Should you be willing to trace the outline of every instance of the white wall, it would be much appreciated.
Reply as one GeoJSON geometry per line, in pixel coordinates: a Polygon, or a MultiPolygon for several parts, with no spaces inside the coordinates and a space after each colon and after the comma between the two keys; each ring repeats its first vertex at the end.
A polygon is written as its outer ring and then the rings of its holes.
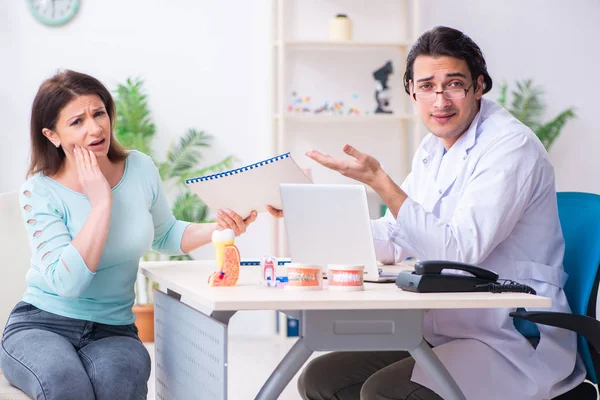
{"type": "MultiPolygon", "coordinates": [[[[0,192],[17,189],[23,179],[28,157],[28,127],[31,102],[40,82],[60,68],[71,68],[91,73],[111,88],[129,76],[144,77],[158,131],[154,146],[159,157],[163,155],[168,144],[191,127],[205,130],[217,138],[207,161],[214,161],[233,153],[245,163],[270,155],[269,81],[270,75],[269,13],[271,0],[231,0],[226,8],[218,1],[105,0],[101,2],[85,1],[75,19],[64,27],[50,28],[37,23],[21,1],[3,2],[0,11],[0,74],[0,117],[3,122],[0,136],[4,145],[0,150],[0,192]]],[[[584,150],[599,148],[600,138],[592,115],[598,103],[596,95],[600,85],[595,77],[600,61],[600,53],[595,51],[600,34],[600,3],[595,0],[578,0],[568,3],[562,0],[504,0],[500,2],[467,0],[421,0],[419,25],[421,30],[445,23],[465,31],[482,47],[495,83],[532,77],[547,90],[548,117],[569,106],[576,106],[579,118],[567,125],[550,152],[556,168],[558,189],[600,192],[600,179],[594,179],[594,171],[600,170],[600,160],[592,154],[585,156],[584,150]]],[[[327,35],[326,24],[332,13],[350,8],[355,38],[365,40],[393,40],[411,31],[400,28],[382,32],[381,25],[365,22],[379,15],[372,7],[360,7],[361,3],[336,0],[295,2],[288,1],[292,21],[287,28],[292,38],[318,39],[327,35]]],[[[320,97],[308,77],[293,83],[301,87],[288,88],[320,97]]],[[[246,252],[264,253],[269,250],[258,242],[250,241],[246,252]]],[[[398,14],[400,8],[378,0],[375,8],[388,7],[390,15],[398,14]]],[[[261,235],[268,234],[268,223],[262,221],[255,228],[261,235]]],[[[371,77],[356,77],[359,89],[371,77]]],[[[497,84],[488,97],[497,98],[497,84]]],[[[322,99],[332,91],[324,86],[322,99]]],[[[312,70],[299,66],[299,72],[312,70]]]]}
{"type": "MultiPolygon", "coordinates": [[[[158,132],[154,145],[157,155],[162,155],[170,142],[192,127],[205,130],[217,138],[207,161],[216,161],[229,154],[236,154],[244,164],[270,155],[269,58],[270,0],[232,0],[225,2],[213,0],[106,0],[82,2],[81,10],[72,22],[61,28],[44,27],[34,20],[23,1],[3,1],[0,7],[0,131],[0,192],[16,190],[24,179],[29,145],[28,125],[31,102],[40,83],[60,68],[70,68],[93,74],[111,88],[131,75],[144,78],[158,132]]],[[[551,152],[556,171],[559,190],[600,191],[600,158],[594,153],[600,146],[600,138],[594,114],[598,106],[600,54],[597,50],[600,37],[600,4],[595,0],[532,0],[472,1],[421,0],[419,26],[423,30],[438,24],[446,24],[465,31],[481,46],[487,59],[490,73],[497,83],[532,77],[546,88],[549,116],[569,106],[577,107],[578,119],[567,125],[551,152]]],[[[269,251],[269,220],[262,217],[246,236],[237,240],[243,256],[260,256],[269,251]]],[[[404,30],[391,30],[386,37],[373,37],[372,32],[381,32],[379,23],[368,26],[364,21],[376,13],[372,7],[360,7],[353,3],[356,36],[368,40],[392,40],[404,30]]],[[[291,26],[294,35],[313,31],[312,39],[326,35],[325,25],[333,9],[340,9],[345,3],[339,0],[313,1],[308,4],[313,8],[322,3],[327,15],[312,19],[315,27],[291,26]]],[[[206,247],[197,257],[212,255],[212,248],[206,247]]],[[[495,100],[498,92],[494,90],[487,96],[495,100]]]]}
{"type": "Polygon", "coordinates": [[[599,105],[600,82],[598,75],[600,64],[600,23],[600,3],[596,0],[513,0],[491,1],[463,0],[422,0],[420,26],[423,31],[437,25],[445,25],[457,28],[468,34],[483,50],[491,76],[498,85],[486,96],[491,99],[497,99],[499,83],[506,80],[510,85],[517,79],[532,78],[545,89],[548,108],[546,121],[564,109],[573,106],[577,109],[578,119],[568,123],[551,149],[550,153],[555,169],[558,190],[586,191],[600,194],[600,159],[597,155],[597,150],[600,146],[600,130],[596,115],[599,105]]]}
{"type": "MultiPolygon", "coordinates": [[[[214,147],[206,154],[207,162],[215,162],[232,153],[245,163],[269,155],[269,117],[265,107],[269,98],[267,61],[269,56],[267,0],[249,2],[241,0],[230,2],[231,7],[223,7],[221,2],[213,1],[178,0],[172,2],[145,0],[127,1],[107,0],[103,1],[83,1],[78,15],[68,25],[58,28],[45,27],[35,21],[22,1],[3,2],[0,14],[0,37],[9,39],[1,54],[0,71],[2,86],[0,102],[2,146],[0,153],[0,192],[16,190],[23,181],[28,157],[29,135],[28,128],[31,103],[40,83],[60,68],[75,69],[95,76],[111,89],[130,76],[143,78],[157,129],[154,147],[157,158],[163,158],[170,143],[191,128],[202,129],[215,136],[214,147]]],[[[261,241],[246,250],[246,256],[262,255],[269,247],[253,250],[261,241]]],[[[263,223],[253,229],[262,232],[270,227],[263,223]]],[[[239,240],[244,251],[244,239],[239,240]]]]}
{"type": "MultiPolygon", "coordinates": [[[[270,155],[270,118],[267,107],[269,99],[269,20],[267,0],[236,0],[227,2],[187,0],[104,0],[100,1],[83,1],[78,15],[68,24],[59,28],[50,28],[37,23],[30,14],[24,1],[2,1],[0,8],[0,111],[2,146],[0,150],[0,193],[17,189],[24,180],[29,148],[29,114],[32,101],[41,82],[60,68],[75,69],[95,76],[111,89],[130,76],[144,78],[158,134],[154,146],[157,157],[163,157],[170,142],[186,132],[188,128],[202,129],[215,136],[215,145],[207,157],[210,163],[233,153],[244,163],[270,155]]],[[[269,251],[270,220],[266,216],[251,227],[250,234],[237,240],[242,256],[250,257],[261,256],[269,251]]],[[[214,257],[213,248],[207,246],[197,254],[199,258],[214,257]]],[[[258,324],[250,330],[259,334],[269,324],[258,324]]],[[[274,316],[262,316],[270,325],[274,325],[274,316]]]]}

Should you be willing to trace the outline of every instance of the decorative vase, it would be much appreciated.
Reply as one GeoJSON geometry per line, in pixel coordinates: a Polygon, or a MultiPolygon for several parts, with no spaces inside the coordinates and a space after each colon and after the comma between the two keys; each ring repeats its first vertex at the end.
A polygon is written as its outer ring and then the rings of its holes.
{"type": "Polygon", "coordinates": [[[135,324],[138,329],[138,334],[140,339],[144,342],[154,342],[154,308],[152,304],[145,304],[143,305],[137,305],[133,306],[133,311],[136,316],[135,324]]]}
{"type": "Polygon", "coordinates": [[[352,25],[350,19],[344,14],[339,14],[330,21],[329,28],[329,39],[332,41],[347,41],[351,40],[352,36],[352,25]]]}

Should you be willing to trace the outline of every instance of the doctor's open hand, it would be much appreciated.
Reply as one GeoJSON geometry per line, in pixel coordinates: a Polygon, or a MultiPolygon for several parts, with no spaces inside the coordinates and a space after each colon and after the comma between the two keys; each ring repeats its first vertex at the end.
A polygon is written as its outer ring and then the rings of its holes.
{"type": "Polygon", "coordinates": [[[309,151],[306,155],[320,164],[345,176],[363,183],[372,187],[379,180],[383,179],[386,175],[378,161],[373,157],[359,151],[350,145],[346,144],[343,149],[344,153],[352,157],[352,159],[340,160],[335,159],[329,155],[325,155],[315,150],[309,151]]]}
{"type": "Polygon", "coordinates": [[[257,217],[257,211],[252,211],[248,217],[244,219],[238,214],[231,210],[218,210],[216,217],[217,229],[221,230],[229,228],[233,230],[236,236],[238,236],[246,232],[249,225],[255,221],[257,217]]]}
{"type": "Polygon", "coordinates": [[[309,152],[305,155],[324,166],[338,172],[347,177],[354,179],[371,187],[382,199],[394,217],[397,217],[399,209],[407,198],[406,194],[383,170],[379,162],[373,157],[357,150],[349,145],[345,145],[343,149],[344,153],[352,157],[352,159],[340,160],[335,159],[329,155],[325,155],[315,150],[309,152]]]}
{"type": "Polygon", "coordinates": [[[269,214],[275,218],[282,218],[284,215],[283,210],[279,209],[277,209],[269,205],[266,206],[267,210],[269,213],[269,214]]]}

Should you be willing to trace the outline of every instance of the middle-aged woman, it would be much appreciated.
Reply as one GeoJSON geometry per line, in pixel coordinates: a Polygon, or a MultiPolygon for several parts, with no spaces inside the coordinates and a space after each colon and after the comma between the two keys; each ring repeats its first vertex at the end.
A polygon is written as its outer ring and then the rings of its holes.
{"type": "MultiPolygon", "coordinates": [[[[214,224],[192,224],[176,220],[170,210],[157,169],[150,157],[136,151],[125,151],[114,139],[115,104],[108,90],[96,79],[85,74],[67,70],[59,73],[42,83],[33,103],[31,115],[31,162],[27,180],[20,189],[20,204],[32,252],[31,266],[26,275],[27,288],[22,299],[12,311],[3,334],[0,365],[10,383],[36,399],[84,400],[91,399],[145,399],[151,366],[148,353],[139,338],[132,309],[139,258],[150,248],[163,253],[178,254],[186,253],[210,242],[213,231],[225,227],[214,224]]],[[[255,211],[244,221],[233,212],[219,210],[218,216],[226,215],[227,226],[240,235],[256,217],[255,211]]]]}

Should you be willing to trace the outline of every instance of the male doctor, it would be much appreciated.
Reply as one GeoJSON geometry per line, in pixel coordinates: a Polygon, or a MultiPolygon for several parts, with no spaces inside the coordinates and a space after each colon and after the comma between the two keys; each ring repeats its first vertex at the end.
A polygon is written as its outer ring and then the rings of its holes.
{"type": "MultiPolygon", "coordinates": [[[[395,263],[409,256],[424,260],[447,260],[476,264],[499,273],[501,278],[514,280],[532,286],[539,295],[552,298],[552,311],[571,312],[563,289],[567,276],[562,267],[564,244],[558,217],[553,167],[544,148],[532,131],[495,103],[481,97],[493,87],[481,49],[462,32],[446,27],[437,27],[418,38],[408,55],[404,83],[406,92],[411,96],[420,117],[430,133],[422,142],[413,160],[411,172],[400,187],[389,178],[376,159],[348,145],[343,150],[352,159],[338,160],[315,151],[307,155],[323,165],[374,188],[390,209],[384,218],[372,222],[377,258],[384,263],[395,263]]],[[[525,337],[516,329],[507,309],[449,310],[430,310],[425,317],[424,336],[469,400],[500,400],[551,399],[583,382],[585,371],[577,352],[576,334],[558,328],[539,326],[540,340],[525,337]]],[[[434,385],[406,351],[391,352],[337,352],[320,356],[309,363],[297,383],[302,399],[362,399],[440,400],[434,385]]],[[[269,209],[274,216],[283,216],[281,211],[269,209]]]]}

